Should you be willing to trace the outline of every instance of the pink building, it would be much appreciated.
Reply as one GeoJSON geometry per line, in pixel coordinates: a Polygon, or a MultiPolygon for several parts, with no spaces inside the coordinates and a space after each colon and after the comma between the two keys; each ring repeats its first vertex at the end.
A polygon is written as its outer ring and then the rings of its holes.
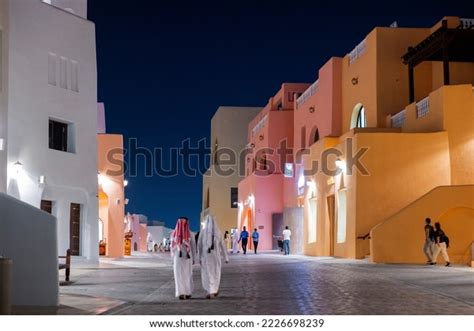
{"type": "Polygon", "coordinates": [[[126,219],[127,226],[125,232],[129,232],[131,231],[133,235],[131,239],[131,251],[134,252],[140,251],[143,252],[147,252],[147,239],[148,231],[147,224],[148,220],[145,215],[135,214],[127,214],[126,219]]]}
{"type": "MultiPolygon", "coordinates": [[[[340,137],[342,130],[341,126],[342,120],[342,58],[332,57],[319,70],[317,79],[302,95],[295,100],[294,123],[294,146],[295,162],[287,167],[294,170],[286,174],[293,179],[285,188],[285,197],[283,219],[292,231],[291,250],[296,253],[304,253],[305,237],[305,232],[316,233],[311,229],[304,229],[304,210],[306,187],[312,185],[312,182],[307,180],[315,173],[305,173],[303,162],[305,155],[309,154],[309,148],[319,140],[326,137],[340,137]]],[[[313,166],[314,170],[309,170],[321,172],[321,163],[313,166]]],[[[314,206],[311,199],[309,205],[314,206]]]]}
{"type": "Polygon", "coordinates": [[[265,108],[250,122],[248,130],[248,152],[245,162],[246,177],[239,184],[239,206],[238,225],[240,230],[245,225],[250,232],[256,227],[261,234],[259,246],[264,250],[276,248],[276,243],[272,235],[280,235],[283,228],[283,213],[285,204],[284,191],[292,185],[293,178],[286,178],[284,174],[285,164],[293,162],[292,150],[293,146],[293,138],[294,108],[295,100],[308,88],[309,84],[284,83],[276,95],[271,97],[265,108]]]}

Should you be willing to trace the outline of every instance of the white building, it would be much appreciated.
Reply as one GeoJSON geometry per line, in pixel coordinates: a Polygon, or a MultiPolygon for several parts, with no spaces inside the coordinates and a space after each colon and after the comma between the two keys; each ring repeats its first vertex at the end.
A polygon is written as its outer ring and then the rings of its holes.
{"type": "Polygon", "coordinates": [[[63,255],[70,247],[73,255],[79,255],[95,261],[98,257],[97,149],[97,85],[95,25],[86,18],[88,0],[0,0],[0,173],[0,191],[51,213],[57,218],[58,244],[59,255],[63,255]]]}
{"type": "Polygon", "coordinates": [[[160,244],[163,244],[163,239],[168,238],[170,237],[170,233],[174,230],[166,227],[164,222],[156,221],[150,221],[152,222],[148,222],[147,231],[148,229],[148,234],[147,243],[148,251],[153,251],[156,244],[159,247],[160,244]]]}

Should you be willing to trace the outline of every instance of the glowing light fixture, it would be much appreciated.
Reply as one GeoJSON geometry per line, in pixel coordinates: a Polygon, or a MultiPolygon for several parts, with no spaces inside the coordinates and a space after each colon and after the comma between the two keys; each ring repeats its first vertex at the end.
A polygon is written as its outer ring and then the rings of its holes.
{"type": "Polygon", "coordinates": [[[103,179],[101,174],[100,173],[99,171],[98,173],[98,184],[99,186],[102,185],[103,179]]]}
{"type": "Polygon", "coordinates": [[[128,181],[126,178],[124,181],[124,187],[127,187],[128,185],[128,181]]]}
{"type": "Polygon", "coordinates": [[[19,161],[18,161],[13,164],[13,169],[15,173],[16,174],[20,174],[18,173],[22,172],[23,168],[23,164],[19,161]]]}
{"type": "Polygon", "coordinates": [[[45,176],[43,175],[42,174],[39,178],[39,184],[45,184],[45,176]]]}
{"type": "Polygon", "coordinates": [[[341,171],[345,171],[346,169],[346,165],[344,161],[338,158],[335,163],[337,168],[341,170],[341,171]]]}

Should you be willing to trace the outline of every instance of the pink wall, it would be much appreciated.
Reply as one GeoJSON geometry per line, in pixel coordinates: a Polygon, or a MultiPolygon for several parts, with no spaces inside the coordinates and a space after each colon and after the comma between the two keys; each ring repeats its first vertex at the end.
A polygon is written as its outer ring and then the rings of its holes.
{"type": "Polygon", "coordinates": [[[132,252],[135,251],[135,247],[137,248],[137,252],[139,250],[140,246],[139,242],[140,232],[140,222],[139,215],[134,214],[132,215],[131,216],[131,221],[132,221],[131,225],[131,229],[133,233],[132,242],[132,252]]]}
{"type": "Polygon", "coordinates": [[[328,136],[341,136],[342,114],[342,59],[333,57],[319,70],[318,87],[315,93],[294,111],[294,136],[295,148],[309,147],[313,142],[315,129],[318,128],[320,138],[328,136]],[[303,147],[302,139],[302,131],[306,133],[304,135],[305,143],[303,147]],[[314,112],[310,112],[310,108],[314,108],[314,112]]]}
{"type": "Polygon", "coordinates": [[[139,251],[142,252],[147,252],[147,237],[148,233],[147,224],[139,224],[139,251]]]}
{"type": "Polygon", "coordinates": [[[308,88],[310,84],[302,84],[284,83],[281,88],[274,97],[270,98],[269,102],[265,108],[250,122],[248,130],[248,143],[254,145],[252,153],[247,156],[247,177],[239,183],[239,201],[241,205],[239,211],[239,230],[246,224],[246,215],[252,215],[252,229],[262,225],[264,229],[259,229],[261,236],[259,247],[265,250],[272,248],[272,214],[283,212],[285,191],[292,186],[292,180],[283,178],[282,170],[285,162],[293,162],[291,153],[294,137],[293,130],[294,118],[293,111],[295,94],[299,95],[308,88]],[[273,150],[273,155],[267,152],[267,160],[268,170],[258,170],[252,174],[254,160],[262,155],[260,151],[265,148],[273,150]],[[276,153],[282,140],[287,140],[286,148],[290,149],[286,159],[276,153]],[[257,132],[252,130],[265,118],[267,119],[257,132]],[[248,201],[250,196],[254,196],[254,203],[249,205],[248,201]],[[274,167],[269,167],[271,162],[274,167]]]}
{"type": "Polygon", "coordinates": [[[245,224],[251,231],[257,226],[260,236],[259,248],[263,250],[270,250],[272,247],[272,213],[283,213],[283,175],[277,174],[266,176],[250,175],[239,183],[239,199],[243,204],[240,210],[238,226],[240,231],[245,224]],[[249,211],[253,215],[252,222],[252,227],[251,230],[245,221],[246,216],[249,211]],[[245,202],[250,196],[254,196],[254,204],[246,204],[245,202]],[[264,229],[258,228],[259,226],[263,226],[264,229]]]}

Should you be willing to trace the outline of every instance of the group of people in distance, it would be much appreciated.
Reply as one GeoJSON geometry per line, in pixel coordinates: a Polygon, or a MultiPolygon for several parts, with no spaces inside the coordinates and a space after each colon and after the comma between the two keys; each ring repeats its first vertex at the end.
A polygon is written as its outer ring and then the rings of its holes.
{"type": "Polygon", "coordinates": [[[188,218],[184,217],[180,217],[177,222],[175,229],[171,234],[171,254],[173,261],[173,267],[175,282],[175,295],[181,300],[190,299],[192,295],[194,287],[193,280],[193,264],[199,262],[201,266],[201,271],[202,285],[207,293],[206,297],[210,299],[218,296],[221,276],[222,261],[229,262],[227,250],[224,244],[223,236],[217,225],[213,216],[208,215],[199,234],[197,241],[190,231],[188,218]]]}
{"type": "Polygon", "coordinates": [[[449,239],[445,233],[441,228],[439,221],[435,223],[434,228],[431,224],[431,219],[426,217],[425,222],[424,230],[425,236],[425,240],[423,248],[423,252],[427,258],[427,264],[435,265],[437,258],[440,252],[441,253],[446,263],[445,266],[448,267],[450,266],[450,261],[447,250],[449,246],[449,239]]]}

